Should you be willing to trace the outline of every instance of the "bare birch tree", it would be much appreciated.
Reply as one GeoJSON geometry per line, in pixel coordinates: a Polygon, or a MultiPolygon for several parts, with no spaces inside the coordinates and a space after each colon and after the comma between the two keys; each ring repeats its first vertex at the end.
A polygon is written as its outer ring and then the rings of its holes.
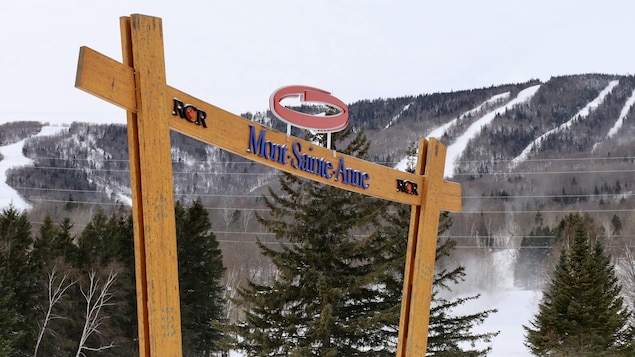
{"type": "Polygon", "coordinates": [[[75,357],[82,357],[86,354],[82,351],[93,351],[100,352],[117,346],[112,342],[107,345],[102,345],[98,347],[88,347],[87,342],[88,338],[94,335],[102,335],[101,327],[110,316],[103,311],[106,307],[114,305],[112,301],[113,297],[112,289],[116,281],[118,274],[112,269],[103,284],[93,269],[89,274],[89,285],[87,290],[80,288],[86,302],[85,321],[77,351],[75,357]]]}
{"type": "Polygon", "coordinates": [[[53,313],[54,306],[61,300],[68,289],[76,283],[76,281],[70,279],[70,271],[65,272],[60,278],[58,275],[57,266],[54,266],[48,276],[47,286],[48,294],[48,304],[47,309],[36,343],[34,351],[34,357],[37,356],[40,345],[47,330],[49,324],[52,320],[63,318],[60,316],[53,313]]]}

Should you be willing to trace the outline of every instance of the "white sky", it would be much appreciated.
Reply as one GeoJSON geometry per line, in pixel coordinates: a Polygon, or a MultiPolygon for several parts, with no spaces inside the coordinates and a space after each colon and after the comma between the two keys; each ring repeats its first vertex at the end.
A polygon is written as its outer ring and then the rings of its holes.
{"type": "Polygon", "coordinates": [[[119,17],[139,13],[163,18],[163,25],[168,84],[236,114],[267,109],[269,95],[283,85],[303,84],[328,90],[348,104],[359,100],[467,89],[539,78],[545,80],[554,75],[588,73],[631,74],[635,72],[635,49],[633,45],[635,2],[628,0],[578,1],[530,0],[433,1],[427,0],[366,0],[266,1],[246,0],[218,1],[114,0],[102,1],[70,0],[4,0],[0,12],[0,123],[15,120],[70,117],[87,122],[104,116],[125,122],[123,111],[75,88],[74,84],[79,46],[86,45],[117,60],[121,59],[119,17]]]}

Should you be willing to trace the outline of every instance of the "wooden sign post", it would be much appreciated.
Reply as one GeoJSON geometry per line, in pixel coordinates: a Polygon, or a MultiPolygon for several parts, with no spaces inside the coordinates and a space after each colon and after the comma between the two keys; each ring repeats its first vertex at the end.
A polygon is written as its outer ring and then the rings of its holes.
{"type": "Polygon", "coordinates": [[[459,184],[443,181],[446,147],[435,139],[420,141],[416,173],[406,173],[352,157],[276,131],[225,111],[167,85],[165,71],[162,24],[160,18],[135,14],[120,19],[123,57],[123,64],[86,47],[81,47],[75,86],[126,110],[127,115],[134,228],[134,237],[140,356],[168,357],[182,356],[179,290],[171,151],[169,132],[173,130],[259,163],[306,178],[351,191],[406,204],[412,205],[397,357],[425,356],[439,217],[440,210],[461,211],[461,189],[459,184]]]}

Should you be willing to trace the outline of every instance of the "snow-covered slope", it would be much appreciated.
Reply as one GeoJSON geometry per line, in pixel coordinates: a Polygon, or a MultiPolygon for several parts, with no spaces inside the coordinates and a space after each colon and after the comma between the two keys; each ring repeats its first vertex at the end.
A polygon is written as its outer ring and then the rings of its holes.
{"type": "MultiPolygon", "coordinates": [[[[0,153],[5,159],[0,160],[0,208],[5,208],[11,205],[20,210],[27,210],[31,208],[31,205],[23,199],[21,195],[13,188],[6,183],[7,177],[7,171],[13,168],[32,165],[33,161],[27,158],[23,155],[23,149],[26,139],[15,143],[0,147],[0,153]]],[[[69,129],[63,126],[44,126],[38,134],[33,137],[44,136],[51,136],[69,129]]]]}
{"type": "Polygon", "coordinates": [[[615,135],[622,127],[626,118],[627,118],[629,112],[635,103],[635,90],[633,90],[632,94],[626,102],[620,113],[620,114],[613,127],[609,131],[607,135],[607,140],[615,136],[615,135]]]}
{"type": "MultiPolygon", "coordinates": [[[[453,127],[460,121],[468,116],[478,114],[485,108],[489,105],[492,105],[509,98],[510,94],[508,91],[504,93],[498,94],[493,96],[475,108],[471,109],[450,121],[432,130],[432,131],[425,135],[426,138],[439,138],[443,137],[448,130],[453,127]]],[[[395,169],[405,171],[408,169],[408,162],[409,158],[403,158],[396,166],[395,164],[395,169]]],[[[404,110],[408,109],[406,107],[404,110]]]]}
{"type": "Polygon", "coordinates": [[[542,85],[534,85],[523,90],[512,100],[506,104],[484,115],[469,126],[460,137],[457,138],[454,143],[448,146],[445,167],[445,176],[449,178],[453,176],[458,161],[466,149],[469,142],[472,138],[479,134],[482,127],[487,125],[495,118],[497,114],[501,114],[519,104],[529,101],[542,85]]]}

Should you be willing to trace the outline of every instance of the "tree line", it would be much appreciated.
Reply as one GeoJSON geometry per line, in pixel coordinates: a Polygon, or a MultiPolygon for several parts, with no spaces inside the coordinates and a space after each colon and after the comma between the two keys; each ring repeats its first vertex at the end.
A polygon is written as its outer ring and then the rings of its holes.
{"type": "MultiPolygon", "coordinates": [[[[129,212],[116,212],[109,215],[101,208],[96,211],[91,220],[79,234],[73,235],[73,223],[68,218],[56,224],[49,217],[45,219],[38,232],[33,234],[27,214],[10,207],[0,213],[0,342],[0,356],[138,356],[134,257],[132,219],[129,212]]],[[[219,324],[224,323],[223,287],[219,286],[224,272],[221,253],[207,217],[207,212],[198,200],[186,206],[178,202],[175,208],[179,261],[179,274],[183,321],[182,332],[185,356],[206,356],[221,350],[222,334],[219,324]]]]}

